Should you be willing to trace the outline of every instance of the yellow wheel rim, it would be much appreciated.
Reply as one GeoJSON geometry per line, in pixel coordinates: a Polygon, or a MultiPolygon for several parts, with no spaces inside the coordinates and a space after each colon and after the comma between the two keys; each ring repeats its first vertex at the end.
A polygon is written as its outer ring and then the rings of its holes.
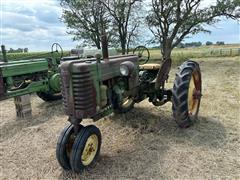
{"type": "Polygon", "coordinates": [[[94,159],[94,158],[96,155],[98,148],[98,139],[97,135],[93,134],[94,135],[89,136],[89,138],[88,138],[83,151],[81,158],[82,164],[85,166],[89,165],[94,159]]]}
{"type": "Polygon", "coordinates": [[[195,116],[197,114],[199,106],[201,94],[200,83],[201,83],[200,80],[199,74],[196,72],[194,72],[191,77],[189,85],[188,94],[188,107],[189,115],[195,116]]]}
{"type": "Polygon", "coordinates": [[[123,99],[122,103],[122,107],[126,108],[132,104],[133,100],[132,98],[128,97],[127,97],[123,99]]]}

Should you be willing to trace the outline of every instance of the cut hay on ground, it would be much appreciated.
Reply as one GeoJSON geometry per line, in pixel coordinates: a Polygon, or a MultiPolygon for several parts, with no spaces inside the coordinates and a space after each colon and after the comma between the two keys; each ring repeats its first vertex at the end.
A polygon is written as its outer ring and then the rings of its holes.
{"type": "MultiPolygon", "coordinates": [[[[13,100],[7,100],[0,103],[0,179],[9,179],[13,180],[18,179],[240,179],[240,96],[239,92],[240,86],[240,69],[239,58],[209,58],[197,60],[201,66],[203,77],[203,98],[199,116],[199,120],[196,125],[188,129],[184,130],[179,129],[172,118],[171,105],[170,103],[162,107],[155,107],[145,101],[136,106],[134,110],[127,114],[122,116],[118,115],[105,118],[95,123],[100,129],[102,134],[103,140],[100,159],[96,165],[88,171],[85,171],[83,175],[77,175],[70,172],[64,172],[59,166],[55,157],[55,148],[58,136],[64,126],[68,123],[62,109],[61,102],[57,102],[50,104],[44,102],[35,96],[32,96],[33,118],[28,120],[16,120],[13,100]]],[[[171,73],[170,86],[172,85],[173,80],[176,69],[173,69],[171,73]]],[[[85,124],[92,124],[92,121],[86,119],[85,124]]]]}

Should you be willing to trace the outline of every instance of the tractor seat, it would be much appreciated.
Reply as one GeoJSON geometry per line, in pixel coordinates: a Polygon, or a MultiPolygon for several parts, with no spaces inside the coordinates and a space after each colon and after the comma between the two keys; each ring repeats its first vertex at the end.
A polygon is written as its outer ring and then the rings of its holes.
{"type": "Polygon", "coordinates": [[[150,64],[139,65],[139,69],[142,70],[156,70],[160,69],[161,65],[159,64],[152,64],[154,63],[150,64]]]}

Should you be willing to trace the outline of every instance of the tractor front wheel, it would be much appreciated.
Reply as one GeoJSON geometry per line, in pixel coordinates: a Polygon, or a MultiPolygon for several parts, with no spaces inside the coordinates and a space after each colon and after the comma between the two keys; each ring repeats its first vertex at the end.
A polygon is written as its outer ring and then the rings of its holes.
{"type": "Polygon", "coordinates": [[[75,139],[74,130],[74,125],[70,124],[71,125],[66,126],[62,131],[58,139],[56,150],[56,156],[59,163],[61,167],[65,170],[71,170],[70,160],[70,156],[72,149],[73,144],[75,139]]]}
{"type": "Polygon", "coordinates": [[[172,98],[172,105],[173,115],[179,127],[184,128],[186,128],[192,125],[196,119],[198,114],[200,105],[202,90],[201,72],[200,69],[199,64],[193,61],[186,61],[179,67],[179,71],[176,75],[176,80],[175,78],[174,86],[172,92],[173,97],[172,98]]]}
{"type": "Polygon", "coordinates": [[[70,159],[70,163],[73,171],[77,173],[81,173],[84,169],[92,165],[96,161],[98,157],[100,152],[101,142],[101,135],[100,131],[96,126],[92,125],[88,126],[87,126],[82,129],[81,130],[76,137],[73,145],[70,159]]]}

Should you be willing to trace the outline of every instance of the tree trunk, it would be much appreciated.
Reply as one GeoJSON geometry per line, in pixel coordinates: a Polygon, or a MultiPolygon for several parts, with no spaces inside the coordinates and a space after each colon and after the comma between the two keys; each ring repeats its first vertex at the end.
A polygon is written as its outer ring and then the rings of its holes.
{"type": "Polygon", "coordinates": [[[172,44],[168,42],[164,43],[162,48],[161,51],[163,59],[162,60],[162,64],[160,69],[158,73],[156,78],[155,89],[157,90],[161,87],[165,88],[164,87],[165,82],[168,78],[168,77],[171,67],[172,63],[171,56],[172,48],[172,44]]]}
{"type": "Polygon", "coordinates": [[[169,49],[166,49],[163,54],[163,60],[171,59],[171,51],[173,50],[169,49]]]}
{"type": "Polygon", "coordinates": [[[122,54],[123,56],[126,52],[126,44],[124,40],[121,40],[121,42],[122,54]]]}
{"type": "Polygon", "coordinates": [[[167,44],[163,44],[162,54],[163,60],[166,60],[171,59],[172,48],[171,43],[167,42],[165,43],[167,44]]]}
{"type": "Polygon", "coordinates": [[[99,35],[96,39],[95,44],[97,48],[97,49],[101,49],[101,41],[99,35]]]}
{"type": "Polygon", "coordinates": [[[127,41],[127,51],[126,49],[127,53],[128,55],[129,53],[130,48],[129,50],[130,47],[130,36],[127,41]]]}

